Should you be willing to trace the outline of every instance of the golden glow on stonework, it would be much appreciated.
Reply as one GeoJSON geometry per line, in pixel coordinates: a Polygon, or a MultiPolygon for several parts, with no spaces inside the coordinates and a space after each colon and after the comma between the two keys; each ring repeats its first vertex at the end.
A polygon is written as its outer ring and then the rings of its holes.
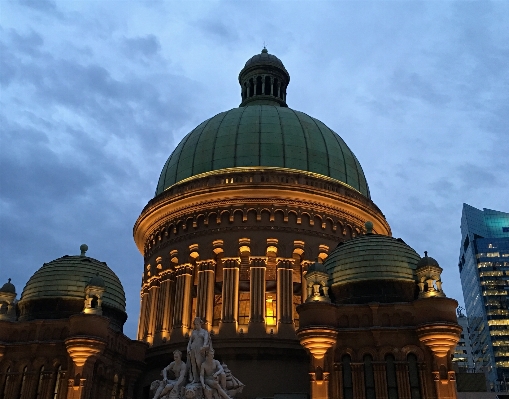
{"type": "MultiPolygon", "coordinates": [[[[362,195],[362,193],[353,187],[339,180],[327,176],[312,172],[289,168],[277,167],[254,166],[252,167],[239,167],[219,169],[195,175],[182,180],[166,188],[164,191],[167,191],[180,184],[205,177],[228,173],[245,172],[254,172],[264,170],[279,172],[283,172],[294,173],[322,179],[329,182],[342,185],[351,189],[362,195]]],[[[233,179],[225,178],[225,184],[229,184],[233,183],[233,179]]]]}

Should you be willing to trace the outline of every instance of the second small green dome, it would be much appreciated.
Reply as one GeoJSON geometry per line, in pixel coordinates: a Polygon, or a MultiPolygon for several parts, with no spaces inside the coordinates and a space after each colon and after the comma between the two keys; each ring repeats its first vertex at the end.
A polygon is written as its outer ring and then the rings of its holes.
{"type": "Polygon", "coordinates": [[[169,157],[162,170],[156,190],[156,196],[179,181],[204,173],[222,169],[240,167],[278,167],[311,172],[332,178],[351,186],[365,196],[370,197],[368,185],[361,166],[353,153],[338,134],[333,131],[320,121],[305,114],[288,108],[270,105],[250,105],[223,112],[203,122],[184,138],[169,157]]]}
{"type": "Polygon", "coordinates": [[[421,258],[415,250],[399,239],[383,235],[366,234],[342,243],[329,255],[324,264],[331,277],[331,285],[337,285],[370,280],[397,280],[415,283],[415,270],[421,258]]]}

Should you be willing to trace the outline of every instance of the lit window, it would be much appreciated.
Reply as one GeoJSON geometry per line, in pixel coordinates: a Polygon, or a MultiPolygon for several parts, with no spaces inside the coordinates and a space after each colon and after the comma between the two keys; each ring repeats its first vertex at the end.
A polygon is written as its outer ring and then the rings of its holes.
{"type": "Polygon", "coordinates": [[[488,257],[500,257],[500,253],[498,252],[489,252],[485,255],[488,257]]]}
{"type": "Polygon", "coordinates": [[[266,325],[273,326],[277,325],[276,324],[276,301],[274,300],[272,295],[268,294],[266,296],[266,325]]]}

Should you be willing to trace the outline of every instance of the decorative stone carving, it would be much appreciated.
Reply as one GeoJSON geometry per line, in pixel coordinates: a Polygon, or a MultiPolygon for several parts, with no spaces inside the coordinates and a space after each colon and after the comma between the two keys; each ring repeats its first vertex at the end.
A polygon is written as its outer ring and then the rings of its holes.
{"type": "Polygon", "coordinates": [[[201,318],[195,318],[195,329],[189,340],[189,348],[187,364],[182,363],[180,350],[174,351],[174,361],[162,371],[163,380],[153,381],[150,388],[153,399],[232,399],[243,390],[244,384],[234,377],[225,363],[221,365],[219,361],[215,359],[210,336],[207,331],[201,328],[201,318]],[[192,350],[197,350],[204,359],[199,366],[198,381],[194,381],[193,368],[198,366],[192,362],[198,360],[195,352],[193,359],[192,350]],[[205,341],[202,331],[207,334],[207,341],[205,341]]]}
{"type": "Polygon", "coordinates": [[[174,361],[162,370],[163,381],[154,381],[151,386],[151,388],[156,390],[153,399],[158,399],[166,395],[169,398],[179,398],[181,389],[185,380],[186,370],[186,364],[181,360],[182,352],[178,350],[173,351],[174,361]],[[174,378],[169,377],[169,371],[173,374],[174,378]]]}
{"type": "Polygon", "coordinates": [[[209,332],[202,328],[203,321],[198,316],[194,320],[194,329],[191,334],[187,347],[187,353],[188,357],[187,360],[190,376],[189,381],[196,383],[200,383],[200,374],[201,366],[205,358],[205,352],[212,349],[209,332]]]}
{"type": "Polygon", "coordinates": [[[437,261],[431,257],[428,257],[427,251],[425,251],[425,256],[419,261],[415,272],[418,280],[419,294],[419,298],[436,297],[444,297],[446,296],[442,289],[441,274],[443,270],[439,265],[437,261]]]}
{"type": "Polygon", "coordinates": [[[329,274],[327,272],[325,268],[322,263],[315,262],[309,266],[308,270],[305,276],[306,281],[307,285],[307,297],[306,302],[330,302],[330,299],[328,295],[328,287],[327,283],[329,278],[329,274]]]}

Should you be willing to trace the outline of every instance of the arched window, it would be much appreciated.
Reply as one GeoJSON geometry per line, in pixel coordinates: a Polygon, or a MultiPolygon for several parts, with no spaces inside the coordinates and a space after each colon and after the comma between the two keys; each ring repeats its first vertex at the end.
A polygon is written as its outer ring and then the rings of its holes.
{"type": "Polygon", "coordinates": [[[39,378],[38,378],[36,394],[36,399],[40,399],[41,397],[43,381],[43,378],[44,366],[41,366],[39,373],[39,378]]]}
{"type": "Polygon", "coordinates": [[[53,394],[53,399],[58,399],[60,386],[61,382],[61,371],[62,367],[60,366],[59,366],[56,372],[55,379],[54,377],[53,394]]]}
{"type": "Polygon", "coordinates": [[[364,363],[364,379],[365,385],[366,399],[376,399],[375,388],[375,383],[373,366],[372,362],[373,360],[372,355],[366,354],[363,359],[364,363]]]}
{"type": "Polygon", "coordinates": [[[411,399],[421,399],[420,388],[419,369],[418,371],[417,357],[411,352],[407,357],[409,368],[409,379],[411,391],[411,399]]]}
{"type": "Polygon", "coordinates": [[[352,371],[350,361],[351,363],[351,357],[348,355],[344,355],[341,360],[342,364],[343,389],[343,395],[344,399],[353,399],[353,388],[352,371]]]}
{"type": "Polygon", "coordinates": [[[18,397],[18,399],[21,399],[23,395],[25,389],[26,383],[27,370],[27,366],[25,366],[23,370],[22,377],[20,383],[18,397]]]}
{"type": "Polygon", "coordinates": [[[10,371],[10,367],[8,368],[7,369],[5,375],[3,387],[1,399],[7,399],[6,396],[7,391],[10,380],[10,376],[9,375],[10,371]]]}
{"type": "Polygon", "coordinates": [[[94,295],[92,298],[90,304],[91,302],[91,308],[95,309],[96,308],[98,307],[98,297],[94,295]]]}
{"type": "Polygon", "coordinates": [[[394,356],[391,354],[385,355],[386,367],[386,374],[388,394],[388,399],[398,399],[397,381],[396,377],[395,360],[394,356]]]}

